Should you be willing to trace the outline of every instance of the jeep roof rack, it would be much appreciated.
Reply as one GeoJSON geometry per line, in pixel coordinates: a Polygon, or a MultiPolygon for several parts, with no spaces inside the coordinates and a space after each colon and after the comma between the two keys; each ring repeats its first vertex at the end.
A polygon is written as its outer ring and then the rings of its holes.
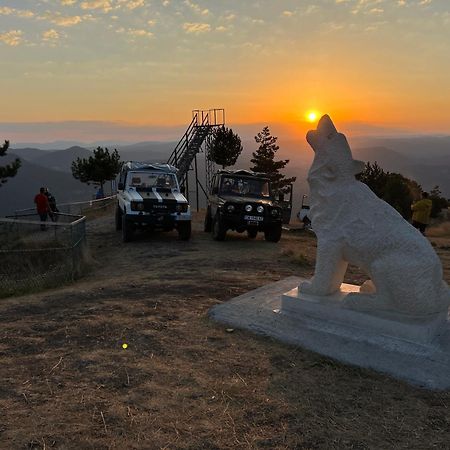
{"type": "Polygon", "coordinates": [[[254,177],[263,178],[268,178],[268,175],[264,173],[254,172],[249,170],[239,169],[234,170],[230,169],[221,169],[216,172],[219,174],[223,174],[238,175],[254,177]]]}
{"type": "Polygon", "coordinates": [[[170,172],[175,173],[177,172],[177,168],[169,164],[165,163],[148,163],[133,161],[127,161],[123,167],[128,170],[149,170],[165,172],[170,172]]]}

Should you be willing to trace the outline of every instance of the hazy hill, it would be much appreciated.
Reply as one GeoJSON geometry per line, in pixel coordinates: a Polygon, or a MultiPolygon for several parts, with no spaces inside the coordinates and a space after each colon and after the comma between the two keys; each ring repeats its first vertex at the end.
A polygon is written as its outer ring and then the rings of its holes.
{"type": "Polygon", "coordinates": [[[389,148],[408,157],[429,162],[432,165],[434,158],[438,158],[447,157],[448,164],[450,164],[450,136],[418,136],[416,137],[388,138],[371,138],[372,142],[377,143],[377,145],[389,148]]]}
{"type": "MultiPolygon", "coordinates": [[[[56,198],[58,203],[77,201],[81,201],[91,199],[95,191],[94,187],[82,183],[70,176],[66,173],[42,167],[22,159],[22,166],[19,170],[18,174],[13,178],[8,179],[7,183],[0,187],[0,215],[2,216],[13,213],[15,210],[34,207],[33,201],[41,186],[47,186],[56,198]]],[[[12,153],[1,159],[1,164],[6,164],[16,157],[12,153]]]]}
{"type": "Polygon", "coordinates": [[[39,157],[44,156],[48,153],[46,150],[42,150],[38,148],[31,147],[19,148],[14,148],[12,145],[7,152],[16,154],[19,157],[28,161],[33,161],[39,158],[39,157]]]}
{"type": "Polygon", "coordinates": [[[177,143],[175,142],[154,142],[151,141],[147,142],[142,142],[130,145],[118,146],[117,148],[122,160],[127,161],[163,162],[167,161],[177,143]]]}
{"type": "MultiPolygon", "coordinates": [[[[65,149],[55,150],[42,150],[38,148],[11,148],[10,151],[23,159],[44,167],[71,173],[71,163],[78,158],[87,158],[92,155],[92,151],[85,147],[77,146],[73,146],[65,149]]],[[[165,162],[169,157],[176,144],[173,142],[144,142],[135,144],[115,147],[114,146],[108,147],[110,151],[117,149],[123,161],[127,161],[131,160],[138,161],[165,162]]]]}
{"type": "Polygon", "coordinates": [[[93,155],[91,151],[82,147],[76,146],[63,150],[51,151],[33,160],[34,163],[47,168],[60,171],[67,172],[71,173],[71,166],[72,162],[78,158],[87,158],[93,155]]]}
{"type": "MultiPolygon", "coordinates": [[[[382,138],[359,138],[350,140],[355,159],[366,161],[377,162],[385,171],[398,172],[417,181],[427,190],[438,184],[444,196],[450,197],[450,137],[382,138]]],[[[62,150],[42,150],[38,148],[10,148],[10,154],[16,154],[23,159],[23,166],[17,178],[11,180],[1,189],[0,214],[5,214],[5,193],[10,198],[16,198],[15,188],[17,191],[17,208],[32,206],[32,198],[41,184],[50,186],[59,201],[68,201],[87,200],[91,198],[95,188],[83,185],[68,175],[72,161],[78,157],[88,157],[94,147],[73,146],[62,150]]],[[[280,147],[276,159],[290,159],[285,171],[286,176],[296,176],[297,180],[294,187],[294,210],[298,209],[303,195],[308,193],[307,174],[314,155],[312,150],[303,138],[294,139],[281,137],[277,140],[280,147]]],[[[117,148],[123,160],[158,162],[166,162],[177,142],[148,141],[129,145],[107,146],[111,150],[117,148]]],[[[244,150],[235,167],[249,169],[252,154],[257,148],[256,141],[243,139],[244,150]]],[[[204,185],[204,155],[200,154],[197,159],[200,173],[200,180],[204,185]]],[[[2,158],[0,164],[4,164],[7,158],[2,158]]],[[[193,177],[189,188],[194,186],[193,177]]],[[[203,193],[199,199],[203,203],[203,193]]],[[[191,201],[196,197],[192,194],[191,201]]]]}

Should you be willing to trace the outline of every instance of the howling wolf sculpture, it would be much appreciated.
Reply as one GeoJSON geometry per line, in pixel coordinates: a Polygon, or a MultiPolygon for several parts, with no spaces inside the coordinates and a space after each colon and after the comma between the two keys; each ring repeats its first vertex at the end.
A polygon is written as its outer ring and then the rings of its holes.
{"type": "Polygon", "coordinates": [[[363,170],[364,162],[353,160],[350,148],[344,135],[338,132],[329,116],[325,115],[320,120],[316,130],[307,132],[307,140],[315,152],[314,160],[308,174],[312,226],[317,236],[318,242],[315,274],[311,280],[302,283],[299,287],[300,292],[322,296],[330,295],[339,290],[349,263],[356,265],[368,273],[370,279],[362,285],[359,293],[349,293],[344,300],[344,307],[369,312],[388,312],[413,318],[429,318],[438,314],[445,315],[450,303],[450,291],[443,279],[441,262],[429,242],[396,211],[372,192],[366,185],[356,180],[354,176],[363,170]]]}

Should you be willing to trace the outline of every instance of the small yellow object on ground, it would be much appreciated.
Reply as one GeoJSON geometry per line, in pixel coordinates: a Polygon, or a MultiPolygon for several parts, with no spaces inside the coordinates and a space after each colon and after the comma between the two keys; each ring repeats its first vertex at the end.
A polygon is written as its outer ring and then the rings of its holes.
{"type": "Polygon", "coordinates": [[[122,346],[123,349],[127,349],[128,345],[127,343],[123,343],[122,346]]]}

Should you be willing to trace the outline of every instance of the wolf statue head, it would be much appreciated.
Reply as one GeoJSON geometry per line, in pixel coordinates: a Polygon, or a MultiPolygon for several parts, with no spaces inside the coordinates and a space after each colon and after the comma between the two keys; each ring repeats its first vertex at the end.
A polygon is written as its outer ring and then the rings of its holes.
{"type": "Polygon", "coordinates": [[[313,149],[315,153],[314,160],[309,172],[309,179],[313,182],[315,173],[320,173],[320,177],[324,177],[330,180],[353,178],[357,174],[362,172],[364,168],[364,162],[353,159],[349,145],[346,138],[342,133],[338,133],[332,121],[328,115],[324,115],[320,120],[316,130],[312,130],[307,133],[306,139],[313,149]]]}

